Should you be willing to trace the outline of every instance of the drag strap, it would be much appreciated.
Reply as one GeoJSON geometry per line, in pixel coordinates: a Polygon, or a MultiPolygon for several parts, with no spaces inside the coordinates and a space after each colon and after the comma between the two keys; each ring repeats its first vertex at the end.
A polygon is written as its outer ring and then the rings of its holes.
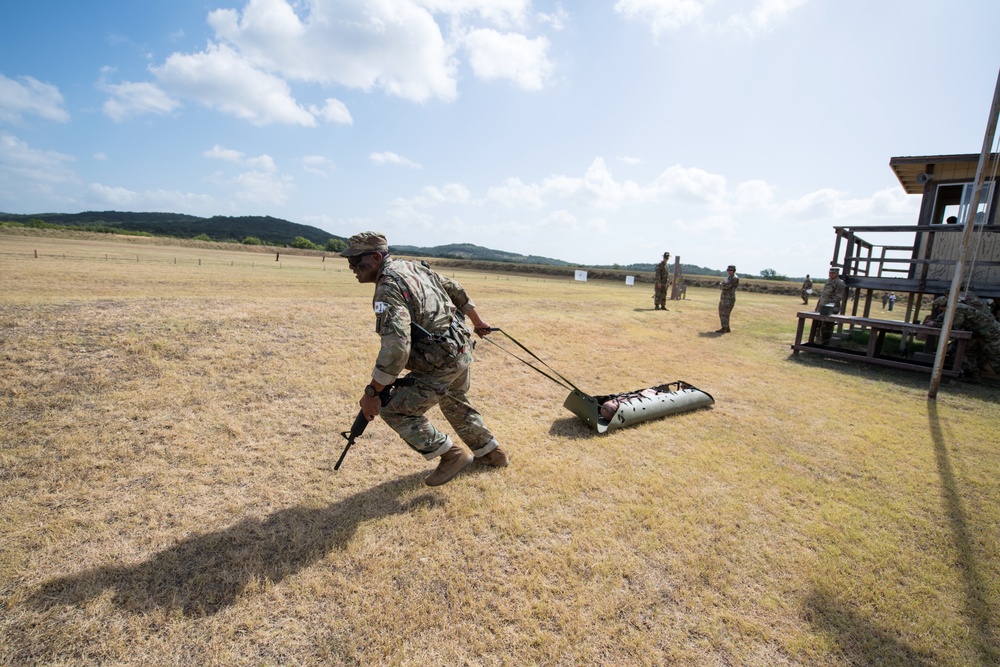
{"type": "Polygon", "coordinates": [[[487,336],[482,338],[497,347],[512,356],[539,373],[566,389],[580,390],[568,380],[552,368],[517,340],[506,332],[499,328],[490,328],[490,332],[497,332],[501,333],[554,374],[564,382],[561,382],[528,361],[514,354],[502,346],[491,340],[487,336]]]}

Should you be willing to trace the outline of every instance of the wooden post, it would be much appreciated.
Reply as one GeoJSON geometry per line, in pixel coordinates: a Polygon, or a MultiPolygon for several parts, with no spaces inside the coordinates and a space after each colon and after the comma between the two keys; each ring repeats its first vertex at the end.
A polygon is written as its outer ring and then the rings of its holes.
{"type": "Polygon", "coordinates": [[[680,257],[675,255],[675,261],[670,300],[679,300],[680,296],[680,283],[682,279],[682,271],[680,263],[680,257]]]}
{"type": "MultiPolygon", "coordinates": [[[[932,377],[928,395],[928,399],[935,400],[939,386],[955,311],[963,279],[966,257],[982,194],[986,168],[990,155],[990,149],[995,135],[1000,107],[1000,71],[998,76],[980,157],[978,162],[973,196],[966,213],[965,226],[959,246],[955,271],[951,285],[932,372],[932,377]]],[[[984,224],[990,222],[984,219],[984,224]]]]}

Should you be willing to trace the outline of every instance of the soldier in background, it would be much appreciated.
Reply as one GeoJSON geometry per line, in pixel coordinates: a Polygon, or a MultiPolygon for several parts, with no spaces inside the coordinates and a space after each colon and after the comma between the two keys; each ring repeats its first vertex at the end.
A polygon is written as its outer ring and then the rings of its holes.
{"type": "Polygon", "coordinates": [[[490,325],[479,316],[475,305],[458,283],[431,270],[425,263],[391,258],[385,236],[375,232],[363,232],[350,238],[346,249],[339,254],[345,256],[359,283],[376,283],[374,295],[375,332],[381,336],[381,347],[360,403],[361,409],[370,422],[378,415],[415,451],[428,460],[440,457],[438,467],[424,481],[429,487],[444,484],[475,460],[488,466],[501,467],[508,465],[508,459],[468,398],[472,343],[465,316],[469,317],[477,334],[482,337],[491,331],[490,325]],[[441,411],[471,452],[434,427],[424,415],[433,405],[439,405],[441,411]],[[379,393],[398,378],[404,369],[410,369],[407,379],[413,383],[396,387],[389,402],[383,408],[379,393]]]}
{"type": "Polygon", "coordinates": [[[804,305],[808,305],[809,296],[812,292],[813,284],[809,274],[807,274],[801,288],[801,296],[804,305]]]}
{"type": "MultiPolygon", "coordinates": [[[[839,276],[839,269],[835,266],[829,267],[828,279],[818,298],[816,310],[818,312],[824,304],[834,304],[833,314],[839,314],[841,305],[846,295],[846,283],[839,276]]],[[[830,322],[823,322],[821,329],[821,343],[827,346],[831,341],[834,324],[831,320],[830,322]]]]}
{"type": "MultiPolygon", "coordinates": [[[[970,331],[973,335],[967,346],[962,362],[963,377],[973,382],[979,382],[982,375],[994,379],[998,377],[996,373],[1000,368],[1000,323],[971,290],[956,306],[952,325],[953,329],[970,331]],[[972,296],[972,303],[968,302],[970,292],[972,296]]],[[[933,323],[934,326],[941,327],[946,313],[947,297],[936,298],[932,306],[939,311],[933,323]]]]}
{"type": "Polygon", "coordinates": [[[670,283],[670,274],[669,267],[667,263],[670,257],[670,252],[663,252],[663,259],[655,266],[654,291],[654,310],[667,310],[665,305],[667,297],[667,289],[670,283]]]}
{"type": "Polygon", "coordinates": [[[733,264],[727,267],[727,277],[718,284],[721,291],[719,305],[720,328],[714,333],[727,333],[731,332],[730,325],[730,315],[735,304],[736,297],[736,293],[739,283],[739,279],[735,272],[736,268],[733,264]]]}

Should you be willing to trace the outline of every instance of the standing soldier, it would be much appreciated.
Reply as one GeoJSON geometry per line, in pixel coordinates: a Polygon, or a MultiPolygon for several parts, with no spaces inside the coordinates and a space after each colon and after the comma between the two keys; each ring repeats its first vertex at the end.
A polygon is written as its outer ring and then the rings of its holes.
{"type": "Polygon", "coordinates": [[[662,261],[655,266],[654,303],[654,310],[667,310],[665,305],[666,299],[667,289],[670,283],[670,277],[669,268],[667,263],[670,257],[670,252],[664,252],[662,261]]]}
{"type": "Polygon", "coordinates": [[[807,274],[801,288],[801,297],[803,301],[803,304],[807,305],[809,296],[812,292],[813,282],[812,282],[809,274],[807,274]]]}
{"type": "Polygon", "coordinates": [[[472,343],[464,315],[471,319],[475,332],[481,337],[490,333],[490,325],[482,319],[464,289],[456,282],[433,271],[423,263],[390,258],[386,237],[376,232],[364,232],[349,238],[347,250],[342,251],[359,283],[376,283],[374,295],[375,332],[381,336],[381,347],[360,403],[361,409],[370,422],[378,415],[415,451],[428,460],[440,457],[438,467],[424,481],[429,487],[446,483],[474,460],[489,466],[504,467],[509,460],[468,399],[472,343]],[[437,404],[452,427],[471,452],[432,425],[424,413],[437,404]],[[398,378],[404,369],[411,370],[406,379],[411,383],[395,388],[388,403],[382,407],[380,392],[398,378]]]}
{"type": "Polygon", "coordinates": [[[721,290],[719,305],[720,328],[715,333],[730,333],[730,315],[735,304],[736,297],[736,293],[739,283],[739,278],[735,273],[736,267],[730,264],[727,268],[727,277],[718,284],[721,290]]]}
{"type": "MultiPolygon", "coordinates": [[[[841,305],[846,295],[846,284],[843,280],[839,278],[839,269],[835,266],[829,267],[828,279],[818,298],[816,310],[818,312],[824,304],[834,304],[833,314],[839,314],[841,305]]],[[[830,342],[834,326],[833,321],[828,321],[822,323],[821,332],[821,343],[827,346],[830,342]]]]}

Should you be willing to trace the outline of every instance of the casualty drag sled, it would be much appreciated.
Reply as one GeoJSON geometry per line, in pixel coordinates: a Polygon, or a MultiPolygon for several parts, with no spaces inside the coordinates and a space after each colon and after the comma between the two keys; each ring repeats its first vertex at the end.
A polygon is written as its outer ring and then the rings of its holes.
{"type": "Polygon", "coordinates": [[[712,405],[715,401],[711,395],[683,381],[677,381],[649,388],[607,396],[589,396],[574,387],[563,405],[598,432],[601,433],[677,413],[712,405]]]}
{"type": "Polygon", "coordinates": [[[677,381],[634,391],[604,396],[591,396],[583,392],[502,329],[492,327],[491,331],[501,333],[560,378],[562,382],[491,340],[486,340],[566,389],[572,389],[563,405],[602,435],[608,431],[682,412],[696,409],[714,404],[714,398],[709,394],[683,381],[677,381]]]}

